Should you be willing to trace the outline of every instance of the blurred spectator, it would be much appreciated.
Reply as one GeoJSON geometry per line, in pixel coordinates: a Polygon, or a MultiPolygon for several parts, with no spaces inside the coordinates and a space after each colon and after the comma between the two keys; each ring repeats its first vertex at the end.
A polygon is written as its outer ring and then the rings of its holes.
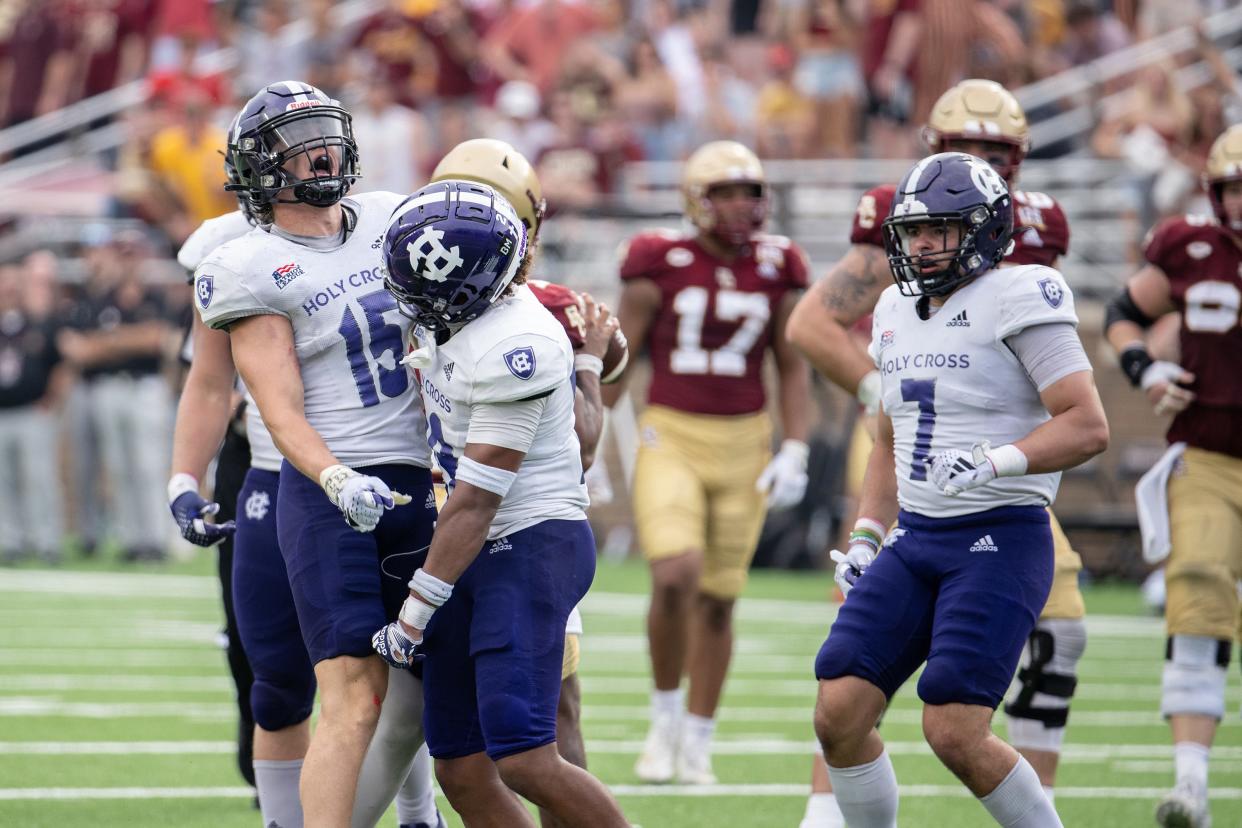
{"type": "Polygon", "coordinates": [[[62,554],[63,535],[62,488],[59,478],[57,412],[67,388],[65,370],[56,343],[58,324],[48,311],[46,296],[35,296],[35,302],[26,301],[23,288],[27,285],[36,294],[46,294],[48,286],[40,273],[14,265],[0,266],[0,560],[7,562],[33,554],[45,562],[57,562],[62,554]],[[32,274],[36,281],[26,281],[32,274]]]}
{"type": "Polygon", "coordinates": [[[705,86],[704,111],[696,138],[690,144],[696,146],[711,140],[734,139],[752,148],[756,142],[756,116],[758,109],[758,91],[754,85],[739,75],[724,47],[710,47],[704,51],[703,64],[705,86]]]}
{"type": "MultiPolygon", "coordinates": [[[[336,26],[333,13],[336,0],[304,0],[305,17],[311,29],[310,39],[303,46],[308,66],[305,81],[334,95],[339,92],[347,78],[345,56],[349,53],[349,31],[336,26]]],[[[257,90],[242,88],[241,95],[253,95],[257,90]]]]}
{"type": "Polygon", "coordinates": [[[164,489],[171,438],[172,406],[168,384],[161,374],[163,354],[178,338],[160,295],[143,283],[143,273],[149,250],[143,239],[128,233],[114,239],[104,239],[89,256],[89,289],[75,312],[78,330],[62,330],[58,344],[65,357],[80,369],[107,480],[109,530],[115,533],[125,560],[155,560],[164,558],[164,540],[167,535],[167,507],[164,489]]]}
{"type": "Polygon", "coordinates": [[[437,159],[431,157],[435,148],[427,118],[420,113],[396,102],[391,81],[381,74],[370,79],[363,102],[352,108],[354,136],[367,161],[361,181],[361,190],[386,190],[404,194],[412,193],[425,182],[427,175],[437,159]]]}
{"type": "Polygon", "coordinates": [[[762,158],[810,158],[815,126],[815,110],[813,101],[799,90],[793,83],[794,59],[787,46],[776,44],[769,48],[768,63],[772,77],[760,91],[757,104],[756,121],[758,125],[757,152],[762,158]]]}
{"type": "Polygon", "coordinates": [[[495,73],[503,80],[524,80],[534,83],[545,96],[552,90],[559,77],[564,56],[574,44],[597,28],[597,21],[589,5],[561,0],[536,0],[529,5],[516,5],[494,24],[488,33],[484,45],[486,59],[495,73]]]}
{"type": "Polygon", "coordinates": [[[150,90],[150,105],[176,108],[191,100],[197,101],[205,96],[215,106],[223,105],[228,97],[226,78],[220,74],[202,73],[196,67],[195,62],[200,52],[201,37],[195,30],[187,30],[171,41],[172,45],[168,47],[178,57],[174,63],[150,72],[148,79],[150,90]]]}
{"type": "Polygon", "coordinates": [[[476,8],[460,0],[429,0],[414,4],[419,10],[414,15],[420,29],[431,45],[435,59],[433,95],[437,102],[464,104],[471,102],[482,86],[491,80],[491,74],[483,55],[481,40],[490,23],[476,8]]]}
{"type": "Polygon", "coordinates": [[[625,162],[642,159],[641,149],[623,121],[608,106],[601,106],[601,101],[567,88],[554,92],[550,104],[550,118],[557,131],[555,141],[536,160],[537,172],[546,198],[553,209],[571,207],[590,209],[601,206],[608,195],[616,191],[625,162]]]}
{"type": "Polygon", "coordinates": [[[677,110],[677,89],[672,77],[664,66],[652,41],[641,37],[632,45],[623,74],[617,78],[613,100],[618,113],[635,132],[642,144],[645,157],[649,159],[670,160],[680,157],[683,148],[682,131],[676,120],[677,110]]]}
{"type": "Polygon", "coordinates": [[[488,112],[482,130],[489,137],[506,141],[528,159],[536,158],[556,140],[557,130],[541,113],[542,103],[538,89],[528,81],[515,81],[503,83],[497,91],[493,109],[488,112]]]}
{"type": "Polygon", "coordinates": [[[5,126],[17,124],[65,105],[70,99],[73,63],[71,22],[73,18],[70,0],[14,0],[0,17],[0,122],[5,126]]]}
{"type": "Polygon", "coordinates": [[[156,73],[177,69],[185,64],[184,50],[187,45],[191,46],[190,60],[197,58],[200,48],[205,52],[217,44],[218,34],[215,16],[212,11],[212,0],[156,0],[155,23],[156,36],[152,48],[150,62],[152,71],[156,73]]]}
{"type": "Polygon", "coordinates": [[[706,93],[704,71],[700,54],[711,46],[722,45],[722,41],[714,37],[713,26],[706,11],[692,8],[680,16],[672,0],[651,0],[647,28],[653,33],[653,42],[663,65],[674,80],[678,93],[678,113],[689,122],[697,122],[704,116],[706,93]]]}
{"type": "Polygon", "coordinates": [[[845,0],[806,0],[794,6],[787,22],[787,34],[798,56],[795,80],[797,89],[813,103],[815,120],[812,146],[815,156],[849,157],[855,155],[856,135],[856,114],[863,87],[856,54],[859,30],[845,0]]]}
{"type": "Polygon", "coordinates": [[[1101,11],[1094,0],[1067,0],[1066,15],[1066,33],[1058,49],[1066,65],[1074,66],[1086,63],[1130,45],[1131,36],[1119,19],[1112,12],[1101,11]]]}
{"type": "Polygon", "coordinates": [[[873,157],[892,158],[907,157],[913,153],[913,139],[909,129],[912,101],[912,77],[915,70],[921,23],[918,0],[868,0],[861,51],[861,69],[867,84],[868,143],[873,157]]]}
{"type": "Polygon", "coordinates": [[[305,78],[310,68],[310,54],[298,41],[298,32],[286,27],[294,17],[288,0],[267,0],[252,7],[251,18],[239,31],[234,43],[239,55],[238,69],[232,82],[239,97],[247,98],[272,83],[280,80],[305,78]]]}
{"type": "Polygon", "coordinates": [[[180,243],[203,221],[236,209],[236,199],[223,189],[226,182],[222,155],[227,143],[226,132],[212,123],[212,112],[209,99],[202,93],[190,93],[178,111],[175,122],[157,132],[151,140],[150,165],[159,182],[172,197],[175,208],[173,215],[160,216],[160,224],[174,242],[180,243]]]}
{"type": "Polygon", "coordinates": [[[156,0],[77,0],[73,25],[73,51],[75,55],[75,75],[71,97],[75,99],[93,96],[141,78],[145,72],[148,48],[153,32],[153,10],[156,0]]]}
{"type": "Polygon", "coordinates": [[[423,31],[419,21],[405,10],[413,4],[405,0],[388,0],[387,5],[363,23],[352,44],[351,77],[357,82],[380,73],[390,81],[397,101],[408,107],[416,107],[434,96],[436,89],[438,68],[435,50],[431,41],[423,31]]]}

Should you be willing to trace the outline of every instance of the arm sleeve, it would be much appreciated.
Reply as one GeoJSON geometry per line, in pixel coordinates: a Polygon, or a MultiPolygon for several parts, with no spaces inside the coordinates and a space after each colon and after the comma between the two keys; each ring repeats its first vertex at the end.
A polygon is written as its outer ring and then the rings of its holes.
{"type": "Polygon", "coordinates": [[[1028,327],[1004,340],[1017,357],[1040,392],[1067,376],[1080,371],[1091,371],[1092,367],[1073,325],[1068,322],[1054,322],[1028,327]]]}
{"type": "Polygon", "coordinates": [[[538,427],[547,404],[547,396],[538,399],[513,402],[476,404],[471,410],[467,435],[467,444],[485,444],[498,446],[526,453],[533,444],[538,427]]]}

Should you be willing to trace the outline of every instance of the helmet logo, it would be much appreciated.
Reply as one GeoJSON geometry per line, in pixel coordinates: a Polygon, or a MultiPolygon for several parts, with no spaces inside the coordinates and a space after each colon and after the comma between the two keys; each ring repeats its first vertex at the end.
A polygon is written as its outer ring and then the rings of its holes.
{"type": "Polygon", "coordinates": [[[444,282],[456,270],[463,265],[464,261],[459,252],[459,247],[455,245],[447,249],[442,243],[444,232],[426,226],[417,239],[407,245],[411,265],[415,273],[426,279],[437,282],[444,282]]]}
{"type": "Polygon", "coordinates": [[[1005,195],[1007,188],[996,171],[987,162],[969,155],[970,174],[972,182],[975,186],[990,202],[995,198],[1005,195]]]}

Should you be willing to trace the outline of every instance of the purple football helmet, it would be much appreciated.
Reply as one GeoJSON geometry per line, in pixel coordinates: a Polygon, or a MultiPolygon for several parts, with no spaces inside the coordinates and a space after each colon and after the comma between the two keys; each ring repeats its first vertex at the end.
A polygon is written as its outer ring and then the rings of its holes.
{"type": "Polygon", "coordinates": [[[490,186],[474,182],[449,179],[427,185],[403,201],[392,214],[382,245],[386,270],[385,287],[393,294],[403,312],[428,330],[449,336],[487,310],[508,288],[526,256],[527,232],[512,205],[490,186]]]}
{"type": "Polygon", "coordinates": [[[929,156],[916,164],[905,176],[896,191],[890,211],[882,226],[890,268],[900,291],[909,296],[944,296],[996,266],[1008,251],[1013,233],[1013,206],[1007,184],[986,161],[961,152],[947,152],[929,156]],[[957,246],[931,253],[911,253],[910,229],[917,224],[920,232],[947,234],[951,224],[960,224],[962,236],[957,246]]]}
{"type": "Polygon", "coordinates": [[[226,185],[227,190],[243,193],[256,213],[267,214],[273,203],[302,203],[318,207],[329,207],[342,199],[358,175],[358,151],[353,137],[351,116],[339,103],[315,87],[296,81],[283,81],[265,87],[245,104],[232,125],[229,136],[228,155],[238,179],[226,185]],[[308,158],[309,174],[299,175],[290,170],[289,163],[302,154],[308,158]]]}

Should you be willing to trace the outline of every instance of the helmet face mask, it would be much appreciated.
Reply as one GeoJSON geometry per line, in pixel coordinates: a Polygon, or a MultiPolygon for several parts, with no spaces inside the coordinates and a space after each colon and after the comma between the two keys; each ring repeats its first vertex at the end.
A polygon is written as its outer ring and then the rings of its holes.
{"type": "Polygon", "coordinates": [[[1011,196],[996,170],[980,159],[963,153],[942,153],[928,157],[914,166],[898,187],[891,211],[882,226],[890,268],[901,293],[910,296],[944,297],[997,265],[1009,249],[1013,230],[1013,210],[1011,196]]]}
{"type": "MultiPolygon", "coordinates": [[[[685,215],[699,231],[712,236],[728,246],[739,247],[748,243],[752,235],[763,227],[769,211],[768,189],[764,172],[757,156],[742,144],[731,141],[715,141],[702,146],[692,154],[685,164],[682,185],[685,215]],[[727,185],[746,184],[752,187],[749,203],[734,211],[731,206],[720,210],[720,191],[727,185]]],[[[736,200],[740,194],[733,193],[731,200],[736,200]]]]}
{"type": "Polygon", "coordinates": [[[397,300],[401,312],[429,331],[449,336],[484,313],[508,288],[527,259],[527,233],[513,206],[491,187],[473,182],[450,179],[430,184],[409,197],[393,212],[384,238],[385,286],[397,300]]]}
{"type": "Polygon", "coordinates": [[[350,114],[339,104],[312,86],[288,81],[270,85],[249,100],[240,113],[230,134],[229,155],[237,171],[238,183],[227,188],[245,193],[254,211],[261,217],[270,213],[271,205],[279,203],[299,203],[320,208],[330,207],[342,198],[359,175],[357,149],[353,138],[350,114]]]}

